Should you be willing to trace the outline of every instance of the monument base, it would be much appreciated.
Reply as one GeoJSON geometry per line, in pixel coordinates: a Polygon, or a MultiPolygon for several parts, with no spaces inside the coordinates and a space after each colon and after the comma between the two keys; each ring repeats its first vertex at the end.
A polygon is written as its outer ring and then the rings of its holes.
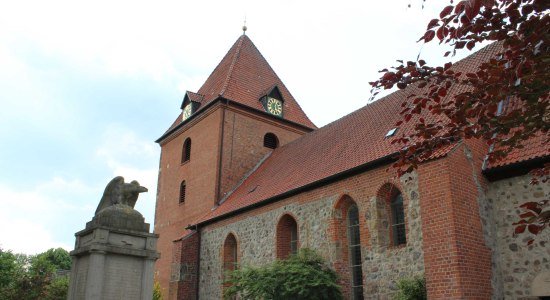
{"type": "Polygon", "coordinates": [[[70,253],[73,259],[68,299],[100,300],[121,299],[152,300],[154,265],[155,261],[159,258],[159,254],[156,250],[158,235],[149,233],[149,224],[145,223],[140,213],[127,206],[121,205],[114,205],[98,213],[86,226],[86,229],[76,233],[76,241],[75,250],[70,253]]]}

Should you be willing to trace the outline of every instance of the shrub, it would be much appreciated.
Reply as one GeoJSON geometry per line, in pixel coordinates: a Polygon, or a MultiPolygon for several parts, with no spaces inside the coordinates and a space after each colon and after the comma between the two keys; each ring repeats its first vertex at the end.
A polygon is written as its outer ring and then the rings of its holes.
{"type": "Polygon", "coordinates": [[[425,280],[424,276],[416,276],[412,278],[404,278],[400,280],[397,284],[399,291],[395,298],[397,300],[423,300],[427,299],[427,294],[425,280]]]}
{"type": "Polygon", "coordinates": [[[225,283],[229,286],[225,289],[224,295],[225,299],[233,299],[236,295],[240,295],[241,299],[260,299],[265,300],[276,299],[280,300],[293,299],[326,299],[337,300],[343,298],[340,287],[337,283],[338,278],[336,272],[328,267],[323,259],[316,253],[309,249],[301,249],[297,255],[293,255],[289,259],[283,260],[278,260],[271,264],[260,267],[246,267],[228,273],[228,279],[225,283]]]}

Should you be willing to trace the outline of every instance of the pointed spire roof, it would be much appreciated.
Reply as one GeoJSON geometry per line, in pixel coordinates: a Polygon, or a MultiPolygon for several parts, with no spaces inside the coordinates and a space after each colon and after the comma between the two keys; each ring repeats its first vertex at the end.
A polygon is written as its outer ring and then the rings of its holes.
{"type": "MultiPolygon", "coordinates": [[[[197,93],[186,92],[190,99],[200,103],[199,111],[209,103],[219,98],[227,99],[260,111],[265,111],[259,99],[277,87],[282,97],[284,108],[284,119],[313,129],[317,128],[307,116],[289,91],[247,35],[243,34],[239,37],[204,83],[197,93]]],[[[161,138],[157,142],[162,139],[183,121],[180,115],[161,138]]]]}
{"type": "Polygon", "coordinates": [[[204,96],[203,105],[220,97],[222,97],[262,111],[264,110],[259,100],[263,96],[265,96],[265,91],[277,86],[282,94],[284,105],[284,118],[288,120],[305,126],[311,128],[316,128],[304,112],[278,76],[247,35],[242,34],[237,40],[197,93],[204,96]]]}

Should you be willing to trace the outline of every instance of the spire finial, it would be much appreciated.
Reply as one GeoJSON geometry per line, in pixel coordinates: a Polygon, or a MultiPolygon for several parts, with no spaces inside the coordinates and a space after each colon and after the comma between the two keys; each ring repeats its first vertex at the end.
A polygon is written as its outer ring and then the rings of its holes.
{"type": "Polygon", "coordinates": [[[246,35],[247,26],[246,25],[246,15],[244,19],[244,24],[242,28],[243,32],[243,35],[246,35]]]}

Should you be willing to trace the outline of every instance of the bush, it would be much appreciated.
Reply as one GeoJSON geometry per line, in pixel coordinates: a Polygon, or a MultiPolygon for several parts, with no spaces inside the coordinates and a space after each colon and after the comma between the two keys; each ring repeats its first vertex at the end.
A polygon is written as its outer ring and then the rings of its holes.
{"type": "Polygon", "coordinates": [[[412,278],[406,278],[399,280],[397,285],[399,290],[395,298],[397,300],[423,300],[427,299],[427,294],[425,280],[424,276],[416,276],[412,278]]]}
{"type": "Polygon", "coordinates": [[[298,300],[303,299],[329,299],[333,300],[344,299],[337,281],[338,277],[335,271],[329,268],[321,257],[313,251],[308,249],[301,249],[297,255],[292,256],[286,260],[278,260],[271,264],[260,267],[246,267],[242,269],[229,272],[227,277],[230,278],[225,282],[228,286],[224,293],[225,299],[232,299],[239,294],[242,299],[259,299],[266,300],[275,299],[279,300],[294,299],[298,300]]]}

